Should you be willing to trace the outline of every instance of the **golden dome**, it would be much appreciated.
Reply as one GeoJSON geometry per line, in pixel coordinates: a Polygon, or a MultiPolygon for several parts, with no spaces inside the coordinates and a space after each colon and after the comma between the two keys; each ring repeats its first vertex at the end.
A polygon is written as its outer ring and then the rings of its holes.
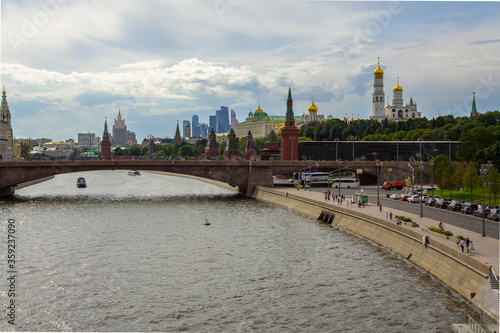
{"type": "Polygon", "coordinates": [[[374,74],[384,74],[384,71],[380,68],[379,64],[377,68],[377,69],[374,70],[374,74]]]}
{"type": "Polygon", "coordinates": [[[393,89],[393,91],[403,91],[403,88],[397,84],[393,89]]]}
{"type": "Polygon", "coordinates": [[[312,104],[309,106],[308,110],[309,112],[313,112],[314,113],[318,111],[318,109],[316,105],[314,104],[314,100],[312,100],[312,104]]]}
{"type": "Polygon", "coordinates": [[[385,107],[386,108],[390,107],[389,103],[389,101],[385,107]]]}

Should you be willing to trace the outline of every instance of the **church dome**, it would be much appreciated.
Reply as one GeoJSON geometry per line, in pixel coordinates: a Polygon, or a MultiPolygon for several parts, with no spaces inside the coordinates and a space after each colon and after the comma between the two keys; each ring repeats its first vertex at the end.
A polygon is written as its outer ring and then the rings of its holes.
{"type": "Polygon", "coordinates": [[[377,69],[374,70],[374,74],[384,74],[384,72],[380,67],[380,65],[378,65],[377,69]]]}
{"type": "Polygon", "coordinates": [[[264,112],[264,111],[260,109],[260,105],[259,104],[258,109],[256,109],[252,116],[253,117],[255,118],[266,117],[268,116],[268,114],[264,112]]]}
{"type": "Polygon", "coordinates": [[[403,89],[399,84],[399,82],[393,89],[394,93],[396,91],[403,91],[403,89]]]}
{"type": "Polygon", "coordinates": [[[318,111],[318,107],[314,104],[314,100],[312,100],[312,104],[309,106],[308,111],[311,112],[316,113],[318,111]]]}

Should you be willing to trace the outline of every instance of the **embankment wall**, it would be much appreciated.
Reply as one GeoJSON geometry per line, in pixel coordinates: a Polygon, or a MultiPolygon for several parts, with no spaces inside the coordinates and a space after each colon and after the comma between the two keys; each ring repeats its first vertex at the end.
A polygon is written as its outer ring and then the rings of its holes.
{"type": "Polygon", "coordinates": [[[490,304],[483,302],[475,296],[488,287],[490,283],[489,276],[489,267],[464,254],[434,240],[430,236],[425,246],[422,240],[422,234],[410,229],[343,207],[335,207],[290,193],[286,193],[263,187],[257,187],[253,195],[254,198],[278,204],[295,210],[315,218],[319,217],[324,212],[328,212],[330,216],[334,215],[332,224],[351,231],[375,242],[391,250],[417,265],[436,277],[461,295],[474,306],[498,322],[498,308],[494,309],[490,304]]]}

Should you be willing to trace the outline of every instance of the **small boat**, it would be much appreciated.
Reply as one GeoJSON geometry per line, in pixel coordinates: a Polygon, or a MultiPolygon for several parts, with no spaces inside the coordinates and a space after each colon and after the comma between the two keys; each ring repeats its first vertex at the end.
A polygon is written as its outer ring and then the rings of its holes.
{"type": "Polygon", "coordinates": [[[204,225],[210,225],[209,221],[207,220],[209,219],[206,219],[204,225]]]}
{"type": "Polygon", "coordinates": [[[87,186],[86,183],[86,181],[84,177],[78,177],[77,180],[77,187],[79,187],[83,188],[87,186]]]}
{"type": "Polygon", "coordinates": [[[132,170],[128,172],[128,175],[131,176],[139,176],[141,175],[139,171],[135,170],[136,171],[133,171],[132,170]]]}

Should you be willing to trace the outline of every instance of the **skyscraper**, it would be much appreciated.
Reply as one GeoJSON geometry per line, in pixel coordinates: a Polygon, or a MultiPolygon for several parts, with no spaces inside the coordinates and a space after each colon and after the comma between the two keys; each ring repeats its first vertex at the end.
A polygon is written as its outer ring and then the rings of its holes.
{"type": "Polygon", "coordinates": [[[113,144],[118,145],[126,145],[127,143],[127,128],[125,124],[125,119],[122,118],[120,110],[119,111],[118,117],[114,120],[113,130],[112,131],[113,144]]]}
{"type": "Polygon", "coordinates": [[[236,118],[236,114],[234,110],[231,110],[231,130],[232,128],[235,132],[237,128],[237,126],[239,123],[237,119],[236,118]]]}
{"type": "Polygon", "coordinates": [[[197,115],[193,115],[192,118],[192,125],[191,129],[192,133],[192,137],[200,137],[201,135],[200,129],[199,118],[197,115]]]}
{"type": "MultiPolygon", "coordinates": [[[[210,115],[209,118],[209,125],[208,123],[209,127],[208,132],[210,132],[211,128],[213,128],[215,132],[217,130],[217,126],[216,117],[215,115],[210,115]]],[[[208,136],[208,133],[207,134],[208,136]]]]}
{"type": "Polygon", "coordinates": [[[200,123],[199,125],[200,129],[200,137],[204,138],[207,137],[208,133],[209,133],[208,124],[204,123],[200,123]]]}
{"type": "Polygon", "coordinates": [[[190,138],[191,136],[191,125],[190,121],[186,120],[184,120],[183,123],[183,137],[186,138],[190,138]]]}
{"type": "Polygon", "coordinates": [[[223,106],[222,105],[220,110],[216,111],[216,123],[217,128],[213,128],[218,132],[220,133],[223,132],[228,132],[230,128],[229,115],[228,107],[223,106]]]}

